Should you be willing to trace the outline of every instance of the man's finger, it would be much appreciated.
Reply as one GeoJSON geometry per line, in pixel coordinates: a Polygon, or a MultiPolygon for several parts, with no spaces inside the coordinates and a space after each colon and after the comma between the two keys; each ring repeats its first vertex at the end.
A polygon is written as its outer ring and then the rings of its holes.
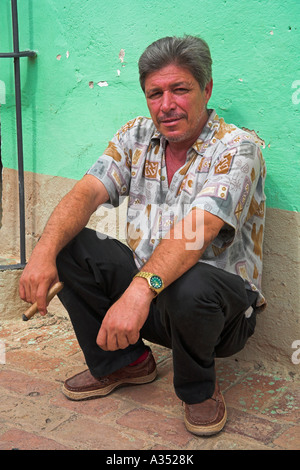
{"type": "Polygon", "coordinates": [[[115,351],[119,349],[120,349],[118,341],[118,338],[116,334],[108,334],[107,337],[107,342],[106,346],[108,351],[115,351]]]}
{"type": "Polygon", "coordinates": [[[102,349],[106,351],[107,351],[107,333],[105,329],[102,325],[99,331],[96,341],[97,345],[102,349]]]}
{"type": "Polygon", "coordinates": [[[123,336],[119,336],[116,338],[118,349],[124,349],[129,346],[130,343],[127,336],[125,335],[121,335],[123,336]]]}
{"type": "Polygon", "coordinates": [[[36,301],[38,310],[40,314],[45,315],[47,314],[47,306],[49,302],[50,299],[46,299],[49,292],[51,285],[48,281],[47,283],[43,283],[39,284],[36,295],[36,301]]]}
{"type": "Polygon", "coordinates": [[[45,315],[46,315],[47,311],[47,294],[50,287],[50,285],[43,283],[44,284],[40,284],[37,290],[36,299],[38,310],[40,314],[45,315]]]}
{"type": "Polygon", "coordinates": [[[29,282],[31,283],[27,284],[26,295],[26,301],[33,304],[36,300],[36,290],[37,290],[35,285],[33,282],[29,282]]]}
{"type": "Polygon", "coordinates": [[[19,294],[20,298],[24,301],[26,300],[26,293],[25,288],[23,284],[23,283],[20,282],[19,285],[19,294]]]}

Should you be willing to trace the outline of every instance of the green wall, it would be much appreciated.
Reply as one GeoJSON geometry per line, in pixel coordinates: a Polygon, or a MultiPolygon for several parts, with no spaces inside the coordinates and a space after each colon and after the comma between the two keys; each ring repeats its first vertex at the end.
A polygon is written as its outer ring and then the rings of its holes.
{"type": "MultiPolygon", "coordinates": [[[[300,0],[187,0],[117,0],[110,2],[99,0],[18,0],[19,16],[20,49],[35,49],[38,55],[36,59],[21,59],[22,101],[25,170],[39,173],[79,179],[104,150],[108,141],[119,127],[136,115],[149,115],[138,82],[137,60],[148,44],[162,36],[192,34],[201,36],[210,44],[213,60],[214,89],[210,104],[226,121],[255,130],[265,142],[264,156],[266,160],[268,173],[266,190],[268,206],[299,212],[300,202],[299,180],[300,54],[300,0]],[[122,62],[118,56],[123,48],[125,55],[122,62]]],[[[2,159],[4,167],[17,168],[14,97],[13,59],[0,59],[0,101],[5,86],[5,102],[0,109],[2,132],[2,159]]],[[[12,51],[10,0],[0,0],[0,52],[12,51]]]]}

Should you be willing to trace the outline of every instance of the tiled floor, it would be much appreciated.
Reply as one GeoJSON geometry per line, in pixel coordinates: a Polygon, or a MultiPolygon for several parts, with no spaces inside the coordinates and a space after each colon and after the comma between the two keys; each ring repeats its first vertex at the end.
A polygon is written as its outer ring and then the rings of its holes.
{"type": "Polygon", "coordinates": [[[61,393],[61,385],[66,378],[85,368],[84,360],[68,320],[63,317],[49,314],[43,318],[37,315],[29,321],[16,320],[3,323],[0,327],[0,345],[2,349],[0,369],[0,450],[20,449],[43,450],[99,450],[188,450],[192,452],[199,450],[273,450],[300,450],[300,415],[299,384],[294,377],[271,374],[250,364],[230,359],[217,361],[218,377],[228,407],[228,421],[223,431],[217,435],[206,438],[194,436],[186,430],[183,421],[183,406],[173,392],[172,379],[172,358],[170,350],[151,344],[158,366],[159,376],[152,384],[121,388],[105,398],[81,402],[68,401],[61,393]]]}

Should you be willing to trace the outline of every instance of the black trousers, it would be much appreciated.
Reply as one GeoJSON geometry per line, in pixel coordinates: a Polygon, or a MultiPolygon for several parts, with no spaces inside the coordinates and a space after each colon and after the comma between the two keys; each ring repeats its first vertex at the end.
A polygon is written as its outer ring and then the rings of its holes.
{"type": "Polygon", "coordinates": [[[231,274],[202,262],[198,263],[169,286],[152,301],[148,317],[140,333],[140,338],[137,343],[125,349],[114,351],[104,351],[95,343],[103,319],[107,310],[119,298],[130,283],[137,270],[131,250],[119,241],[111,238],[99,238],[94,230],[85,229],[65,247],[57,257],[57,266],[60,280],[66,285],[58,296],[69,314],[73,327],[91,373],[96,377],[106,375],[136,360],[145,350],[144,339],[172,349],[174,374],[174,389],[179,398],[189,404],[198,403],[212,396],[215,384],[215,357],[227,357],[241,350],[249,337],[253,334],[255,326],[255,315],[256,293],[246,290],[244,282],[239,276],[231,274]],[[244,313],[250,305],[255,308],[250,318],[246,318],[244,313]]]}

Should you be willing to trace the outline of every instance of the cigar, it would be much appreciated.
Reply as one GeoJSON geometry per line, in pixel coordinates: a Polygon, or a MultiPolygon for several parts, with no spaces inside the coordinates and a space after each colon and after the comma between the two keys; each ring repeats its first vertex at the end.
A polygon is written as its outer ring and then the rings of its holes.
{"type": "MultiPolygon", "coordinates": [[[[64,285],[62,282],[58,282],[52,286],[49,290],[47,296],[47,306],[56,294],[57,295],[62,289],[64,285]]],[[[22,316],[23,321],[28,321],[34,314],[38,312],[37,303],[36,301],[22,316]]]]}

